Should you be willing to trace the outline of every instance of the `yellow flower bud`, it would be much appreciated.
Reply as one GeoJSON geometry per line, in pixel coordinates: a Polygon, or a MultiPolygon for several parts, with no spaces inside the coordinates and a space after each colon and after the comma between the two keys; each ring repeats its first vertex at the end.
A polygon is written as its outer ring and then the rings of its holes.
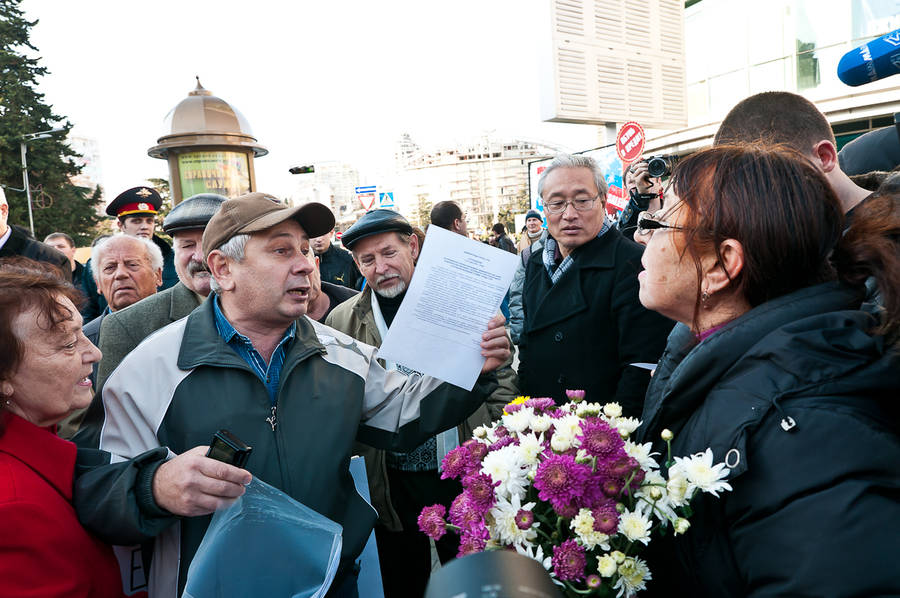
{"type": "Polygon", "coordinates": [[[616,562],[620,564],[624,562],[626,558],[625,554],[620,551],[613,551],[610,555],[616,562]]]}
{"type": "Polygon", "coordinates": [[[687,532],[690,526],[690,523],[687,519],[683,518],[678,518],[674,523],[674,534],[683,534],[687,532]]]}
{"type": "Polygon", "coordinates": [[[661,433],[661,437],[664,441],[668,442],[672,440],[674,436],[670,429],[664,429],[661,433]]]}
{"type": "Polygon", "coordinates": [[[654,486],[650,488],[649,494],[651,499],[655,501],[662,499],[662,492],[659,487],[654,486]]]}

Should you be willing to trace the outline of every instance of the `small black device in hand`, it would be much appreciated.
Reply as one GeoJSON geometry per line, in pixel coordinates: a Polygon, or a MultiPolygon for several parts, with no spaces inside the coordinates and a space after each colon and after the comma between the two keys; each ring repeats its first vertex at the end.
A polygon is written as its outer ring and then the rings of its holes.
{"type": "Polygon", "coordinates": [[[242,468],[244,467],[253,449],[227,430],[221,429],[214,434],[209,449],[206,454],[207,457],[221,461],[242,468]]]}

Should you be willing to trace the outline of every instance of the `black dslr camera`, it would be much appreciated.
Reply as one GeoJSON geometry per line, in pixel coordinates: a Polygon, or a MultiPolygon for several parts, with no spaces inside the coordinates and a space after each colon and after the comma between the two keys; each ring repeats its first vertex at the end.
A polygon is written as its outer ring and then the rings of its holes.
{"type": "Polygon", "coordinates": [[[648,173],[650,177],[657,178],[663,178],[671,175],[677,156],[673,155],[662,155],[650,157],[646,160],[648,167],[648,173]]]}

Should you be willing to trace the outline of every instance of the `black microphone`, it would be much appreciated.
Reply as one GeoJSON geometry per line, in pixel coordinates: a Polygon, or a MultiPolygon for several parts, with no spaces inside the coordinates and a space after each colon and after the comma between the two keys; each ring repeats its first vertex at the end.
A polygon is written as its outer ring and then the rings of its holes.
{"type": "Polygon", "coordinates": [[[849,86],[860,86],[895,74],[900,73],[900,29],[896,29],[884,36],[852,50],[844,55],[839,62],[837,73],[840,80],[849,86]]]}

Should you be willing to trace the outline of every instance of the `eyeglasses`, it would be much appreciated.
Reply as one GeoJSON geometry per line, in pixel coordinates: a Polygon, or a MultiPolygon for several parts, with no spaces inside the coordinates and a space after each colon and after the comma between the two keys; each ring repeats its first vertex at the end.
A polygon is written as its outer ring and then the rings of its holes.
{"type": "Polygon", "coordinates": [[[684,230],[684,227],[673,225],[665,221],[656,219],[649,212],[643,211],[638,216],[636,234],[643,235],[650,235],[654,230],[663,229],[684,230]]]}
{"type": "Polygon", "coordinates": [[[564,212],[570,203],[576,211],[588,211],[593,209],[595,201],[599,198],[599,196],[591,198],[584,198],[580,197],[572,200],[554,200],[544,203],[544,206],[547,212],[553,214],[559,214],[564,212]]]}

